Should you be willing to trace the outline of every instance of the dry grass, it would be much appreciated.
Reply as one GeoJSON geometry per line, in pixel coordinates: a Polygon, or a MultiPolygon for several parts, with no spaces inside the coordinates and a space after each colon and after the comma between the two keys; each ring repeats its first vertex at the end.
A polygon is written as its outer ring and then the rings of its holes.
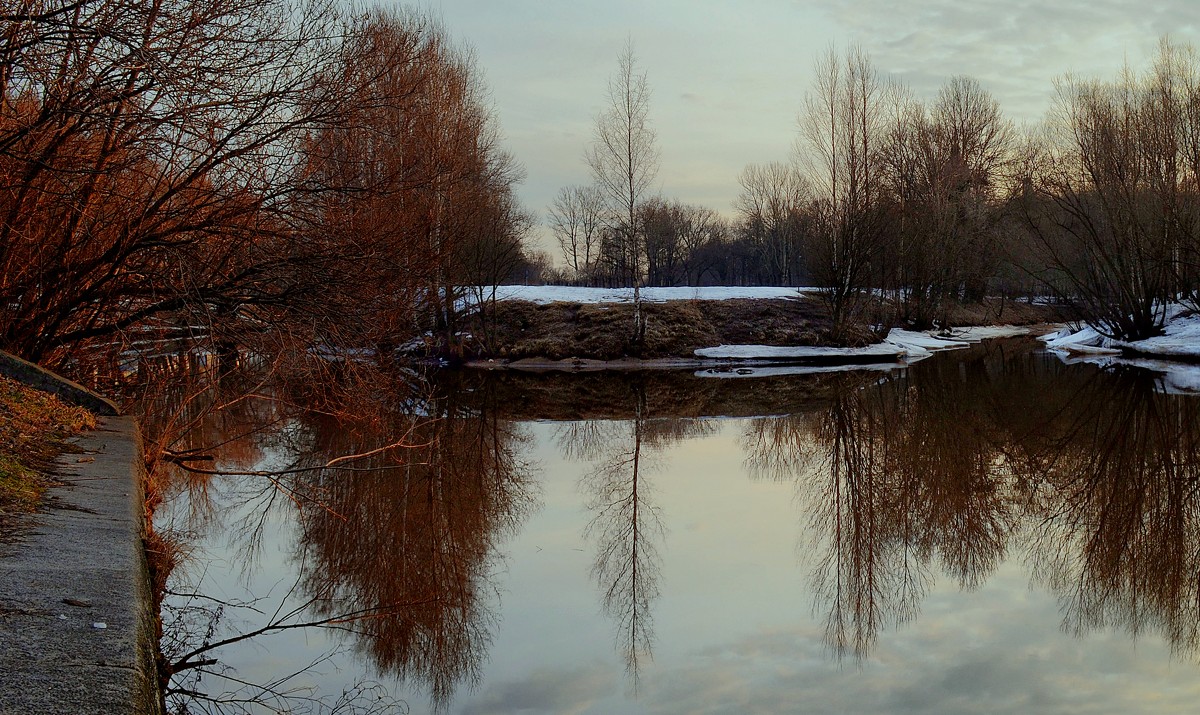
{"type": "Polygon", "coordinates": [[[640,346],[632,341],[633,307],[627,304],[597,304],[559,303],[540,305],[516,300],[500,302],[492,328],[492,344],[499,346],[491,357],[518,359],[536,357],[556,360],[576,357],[609,360],[625,357],[655,358],[691,356],[695,349],[725,343],[753,343],[779,345],[818,345],[828,332],[828,321],[821,304],[807,300],[756,300],[688,301],[643,304],[647,330],[640,346]]]}
{"type": "Polygon", "coordinates": [[[50,479],[48,475],[56,457],[67,449],[66,439],[83,430],[96,428],[95,418],[88,410],[67,405],[52,395],[29,388],[9,379],[0,377],[0,526],[15,514],[29,512],[35,509],[50,479]]]}

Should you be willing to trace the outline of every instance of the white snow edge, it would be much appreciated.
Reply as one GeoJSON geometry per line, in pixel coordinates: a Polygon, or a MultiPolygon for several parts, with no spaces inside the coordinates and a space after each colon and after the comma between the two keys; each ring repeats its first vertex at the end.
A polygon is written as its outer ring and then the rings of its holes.
{"type": "MultiPolygon", "coordinates": [[[[819,289],[809,287],[735,286],[707,286],[703,287],[647,287],[639,289],[642,302],[656,303],[699,300],[708,301],[738,299],[797,299],[819,289]]],[[[578,303],[582,304],[633,303],[633,288],[603,288],[572,286],[540,286],[507,285],[495,287],[496,300],[522,300],[542,305],[557,302],[578,303]]],[[[492,288],[467,288],[467,296],[483,295],[487,299],[491,298],[492,288]]]]}
{"type": "Polygon", "coordinates": [[[774,360],[839,357],[889,357],[906,358],[908,362],[914,362],[938,351],[968,347],[985,339],[1029,334],[1030,329],[1018,326],[986,326],[957,330],[946,336],[900,329],[892,329],[885,340],[879,343],[858,348],[848,348],[805,346],[727,345],[697,349],[694,353],[699,357],[718,359],[749,360],[774,360]]]}
{"type": "Polygon", "coordinates": [[[1074,331],[1067,328],[1052,334],[1042,337],[1049,349],[1063,352],[1102,355],[1113,355],[1130,352],[1167,358],[1174,357],[1189,359],[1200,359],[1200,315],[1191,312],[1184,306],[1176,304],[1167,308],[1163,335],[1137,341],[1123,341],[1103,336],[1093,328],[1087,327],[1074,331]]]}

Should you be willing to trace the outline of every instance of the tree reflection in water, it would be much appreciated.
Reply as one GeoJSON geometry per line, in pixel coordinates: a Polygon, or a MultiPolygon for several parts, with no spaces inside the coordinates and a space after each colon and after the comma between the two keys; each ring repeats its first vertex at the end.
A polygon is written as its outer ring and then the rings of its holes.
{"type": "MultiPolygon", "coordinates": [[[[829,646],[838,656],[865,657],[884,630],[913,620],[938,578],[950,579],[962,589],[977,589],[1015,551],[1030,559],[1034,583],[1057,594],[1066,630],[1080,635],[1107,626],[1162,634],[1180,654],[1196,655],[1200,641],[1200,398],[1163,394],[1149,372],[1064,364],[1023,344],[997,343],[929,360],[886,378],[853,373],[780,383],[747,381],[747,393],[782,416],[748,419],[743,445],[751,477],[794,483],[813,589],[829,646]],[[779,407],[790,398],[798,405],[790,415],[779,407]]],[[[266,453],[291,455],[276,479],[245,482],[240,498],[262,505],[243,526],[243,554],[253,556],[266,511],[298,514],[299,597],[383,673],[427,687],[434,709],[445,709],[458,687],[478,681],[497,621],[496,576],[503,540],[518,529],[535,504],[522,422],[541,407],[515,398],[536,392],[549,401],[564,383],[602,407],[591,413],[582,398],[556,408],[572,412],[556,429],[556,447],[567,459],[591,462],[581,484],[588,513],[584,534],[594,551],[591,573],[634,689],[654,645],[653,611],[659,598],[668,514],[656,498],[651,478],[666,447],[716,430],[714,422],[697,417],[736,403],[733,381],[690,389],[686,375],[582,376],[587,390],[559,375],[531,389],[515,376],[458,378],[466,384],[413,410],[380,410],[352,421],[265,410],[251,400],[216,418],[196,416],[195,449],[222,441],[236,465],[258,464],[266,453]],[[230,420],[257,425],[258,435],[233,440],[230,420]],[[366,456],[325,469],[328,462],[348,453],[366,456]]],[[[198,505],[211,477],[193,474],[186,483],[198,505]]],[[[186,456],[194,445],[179,443],[174,450],[186,456]]],[[[213,516],[197,507],[197,525],[213,516]]]]}
{"type": "Polygon", "coordinates": [[[990,421],[986,375],[945,376],[937,371],[911,371],[878,383],[850,374],[828,408],[780,419],[753,421],[745,441],[750,473],[777,479],[796,479],[802,513],[809,515],[806,536],[814,543],[813,586],[819,601],[826,603],[826,642],[839,655],[865,656],[871,649],[881,628],[911,620],[928,590],[937,564],[964,588],[976,587],[1002,558],[1015,519],[998,456],[1002,446],[990,421]]]}
{"type": "Polygon", "coordinates": [[[616,642],[635,693],[637,689],[642,659],[652,657],[654,637],[652,607],[658,597],[661,566],[660,548],[666,538],[661,509],[654,501],[654,490],[647,477],[653,472],[657,453],[682,440],[711,433],[714,427],[700,419],[655,418],[648,404],[644,375],[634,375],[628,384],[633,396],[631,419],[614,421],[593,420],[571,423],[559,430],[557,443],[568,458],[592,461],[593,467],[584,477],[583,491],[587,496],[586,507],[590,515],[584,535],[595,544],[596,552],[591,574],[600,591],[602,610],[615,622],[616,642]]]}
{"type": "Polygon", "coordinates": [[[795,480],[814,554],[812,587],[826,611],[826,640],[835,653],[862,657],[869,653],[881,628],[906,622],[916,614],[937,570],[952,578],[965,590],[985,581],[1015,544],[1030,540],[1035,581],[1051,588],[1063,603],[1064,627],[1077,633],[1120,623],[1134,636],[1148,628],[1161,632],[1178,651],[1195,652],[1200,642],[1200,520],[1195,498],[1200,471],[1200,399],[1162,394],[1152,374],[1142,371],[1060,365],[1056,359],[1001,344],[923,365],[875,384],[847,375],[844,387],[827,407],[810,413],[753,421],[745,440],[750,473],[762,478],[795,480]]]}
{"type": "Polygon", "coordinates": [[[1200,643],[1200,402],[1197,398],[1166,394],[1156,389],[1156,377],[1142,370],[1116,369],[1100,375],[1073,395],[1063,395],[1049,408],[1058,412],[1052,428],[1030,441],[1024,465],[1027,479],[1036,486],[1039,522],[1034,532],[1036,576],[1058,594],[1064,605],[1064,626],[1078,634],[1118,625],[1134,636],[1147,631],[1161,633],[1177,654],[1194,656],[1200,643]]]}
{"type": "MultiPolygon", "coordinates": [[[[317,602],[316,612],[329,616],[352,611],[370,611],[374,616],[349,623],[359,648],[381,672],[428,687],[434,709],[443,709],[459,684],[476,685],[496,621],[496,576],[500,565],[499,543],[518,527],[532,503],[527,466],[518,453],[527,438],[518,425],[499,419],[494,411],[467,410],[450,399],[432,400],[429,413],[414,426],[412,446],[399,455],[382,453],[356,464],[357,473],[315,472],[307,479],[303,490],[319,496],[326,508],[302,510],[300,550],[306,564],[304,588],[317,602]]],[[[380,446],[378,433],[359,434],[336,429],[320,429],[314,457],[321,464],[332,455],[364,453],[380,446]]]]}
{"type": "MultiPolygon", "coordinates": [[[[494,580],[501,566],[499,543],[515,531],[533,505],[529,464],[521,455],[528,438],[519,424],[501,419],[493,406],[461,403],[456,397],[441,397],[393,410],[384,405],[362,405],[355,419],[281,407],[286,401],[245,401],[258,407],[253,421],[238,424],[236,410],[199,422],[189,438],[213,446],[247,517],[230,530],[244,569],[252,570],[269,516],[281,513],[299,525],[294,557],[299,578],[267,621],[230,634],[219,618],[241,604],[226,603],[214,610],[204,601],[198,610],[188,603],[167,618],[175,622],[169,646],[177,672],[190,674],[174,690],[201,703],[255,700],[289,711],[310,699],[288,683],[295,673],[268,684],[249,684],[224,694],[197,691],[200,674],[234,680],[211,655],[213,644],[256,638],[289,629],[317,627],[339,634],[381,674],[428,689],[432,710],[444,710],[459,685],[476,685],[497,619],[497,588],[494,580]],[[249,470],[251,464],[262,464],[264,452],[285,456],[285,463],[249,470]],[[246,452],[242,460],[225,460],[230,446],[246,452]]],[[[189,472],[175,482],[196,504],[205,503],[212,474],[189,472]]],[[[202,506],[192,510],[192,527],[199,528],[212,512],[202,506]]]]}

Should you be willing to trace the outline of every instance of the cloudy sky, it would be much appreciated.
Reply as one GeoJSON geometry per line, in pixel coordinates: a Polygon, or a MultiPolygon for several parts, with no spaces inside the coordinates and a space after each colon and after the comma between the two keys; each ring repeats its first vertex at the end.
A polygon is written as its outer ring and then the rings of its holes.
{"type": "Polygon", "coordinates": [[[787,158],[793,146],[797,116],[810,83],[813,59],[831,45],[861,44],[881,71],[908,83],[920,97],[932,97],[948,76],[972,75],[997,97],[1008,116],[1019,122],[1039,120],[1050,104],[1054,79],[1068,72],[1109,78],[1127,61],[1134,67],[1146,66],[1163,34],[1183,43],[1200,42],[1200,4],[1192,0],[1157,0],[1153,3],[1124,0],[904,0],[752,0],[429,0],[426,6],[441,17],[452,37],[473,47],[485,75],[508,146],[529,172],[520,192],[526,205],[542,215],[560,186],[590,181],[583,155],[621,46],[629,36],[653,91],[651,114],[661,149],[660,187],[663,194],[728,213],[737,191],[736,175],[747,164],[787,158]]]}

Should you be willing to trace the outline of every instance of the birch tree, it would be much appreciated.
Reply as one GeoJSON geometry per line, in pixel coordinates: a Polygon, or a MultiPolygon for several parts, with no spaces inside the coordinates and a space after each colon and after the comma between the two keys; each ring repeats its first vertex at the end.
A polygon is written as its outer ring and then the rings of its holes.
{"type": "Polygon", "coordinates": [[[625,254],[628,277],[634,293],[634,321],[632,343],[639,346],[645,333],[640,292],[641,276],[639,208],[648,197],[659,166],[659,156],[655,133],[649,121],[650,91],[645,73],[639,69],[631,42],[627,42],[618,59],[618,70],[609,80],[607,90],[608,106],[596,116],[593,141],[586,154],[586,160],[592,172],[595,183],[605,198],[607,205],[607,220],[619,239],[621,251],[625,254]]]}

